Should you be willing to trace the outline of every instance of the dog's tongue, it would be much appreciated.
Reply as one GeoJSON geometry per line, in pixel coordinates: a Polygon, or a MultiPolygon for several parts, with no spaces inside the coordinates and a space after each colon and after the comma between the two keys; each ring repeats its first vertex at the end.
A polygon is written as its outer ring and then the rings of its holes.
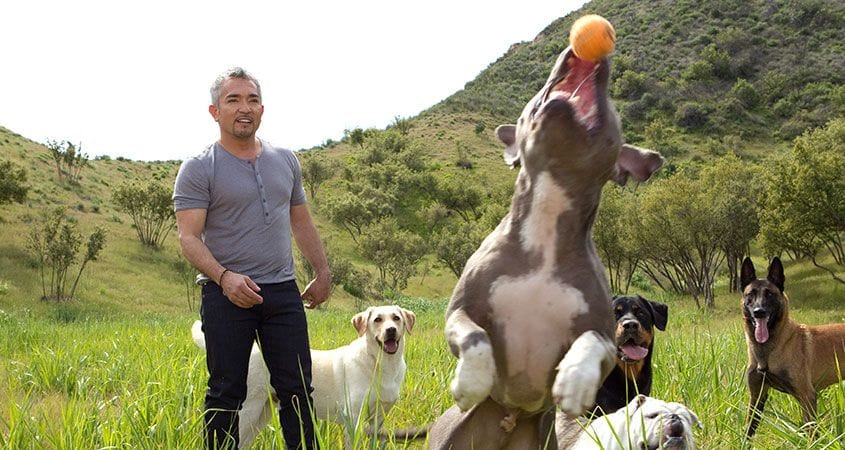
{"type": "Polygon", "coordinates": [[[644,347],[635,345],[630,343],[622,346],[621,349],[625,357],[631,360],[638,361],[646,357],[648,353],[648,349],[644,347]]]}
{"type": "Polygon", "coordinates": [[[398,350],[398,341],[393,339],[390,339],[385,341],[383,347],[385,352],[389,354],[393,354],[397,352],[398,350]]]}
{"type": "Polygon", "coordinates": [[[755,338],[758,343],[765,343],[769,338],[769,331],[767,325],[767,318],[755,318],[755,338]]]}

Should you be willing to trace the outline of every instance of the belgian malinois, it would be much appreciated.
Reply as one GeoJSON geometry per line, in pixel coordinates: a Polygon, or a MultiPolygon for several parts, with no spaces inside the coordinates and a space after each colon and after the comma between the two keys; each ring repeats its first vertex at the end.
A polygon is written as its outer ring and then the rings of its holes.
{"type": "Polygon", "coordinates": [[[745,258],[741,269],[742,307],[749,362],[747,370],[747,381],[750,393],[750,402],[746,436],[751,437],[755,432],[762,414],[770,388],[792,395],[801,403],[805,423],[815,419],[818,391],[841,380],[845,373],[845,323],[812,326],[798,323],[790,319],[788,299],[784,293],[784,270],[780,259],[776,257],[769,263],[767,279],[757,279],[751,258],[745,258]]]}

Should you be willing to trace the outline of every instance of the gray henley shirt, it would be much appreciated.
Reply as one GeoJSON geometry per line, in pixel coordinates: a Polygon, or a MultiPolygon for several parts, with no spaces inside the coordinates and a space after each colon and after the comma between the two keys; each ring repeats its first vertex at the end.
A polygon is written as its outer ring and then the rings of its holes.
{"type": "MultiPolygon", "coordinates": [[[[240,159],[229,153],[219,143],[211,144],[201,155],[183,161],[176,178],[173,199],[175,211],[200,208],[207,210],[203,241],[217,261],[229,270],[249,276],[257,283],[277,283],[294,279],[290,215],[290,206],[303,204],[306,200],[301,178],[301,168],[293,152],[261,141],[262,150],[254,163],[240,159]]],[[[210,279],[205,273],[197,276],[200,283],[210,279]]]]}

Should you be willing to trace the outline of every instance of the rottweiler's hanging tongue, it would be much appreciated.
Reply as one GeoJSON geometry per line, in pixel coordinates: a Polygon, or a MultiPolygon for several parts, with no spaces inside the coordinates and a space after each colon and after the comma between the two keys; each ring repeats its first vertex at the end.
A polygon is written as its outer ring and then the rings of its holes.
{"type": "Polygon", "coordinates": [[[758,343],[765,343],[769,338],[769,332],[767,324],[768,318],[755,318],[755,338],[758,343]]]}
{"type": "Polygon", "coordinates": [[[648,348],[636,345],[631,343],[627,343],[620,347],[620,349],[623,355],[623,359],[629,361],[637,361],[641,360],[647,356],[649,351],[648,348]]]}

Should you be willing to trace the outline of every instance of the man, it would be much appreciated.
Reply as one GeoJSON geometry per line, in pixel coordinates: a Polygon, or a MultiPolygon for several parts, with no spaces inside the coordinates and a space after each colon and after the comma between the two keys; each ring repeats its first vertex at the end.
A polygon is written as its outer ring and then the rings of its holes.
{"type": "Polygon", "coordinates": [[[197,280],[203,285],[201,315],[206,343],[209,378],[205,402],[205,435],[207,448],[236,448],[238,443],[238,410],[245,398],[248,363],[251,346],[257,337],[270,373],[271,382],[280,400],[280,420],[287,448],[316,448],[311,413],[311,363],[306,319],[303,307],[314,308],[330,296],[331,276],[323,246],[306,205],[299,164],[292,151],[274,147],[256,137],[264,109],[259,82],[242,68],[234,68],[217,78],[211,89],[210,114],[219,125],[220,139],[199,155],[183,162],[176,179],[173,197],[182,254],[200,273],[197,280]],[[301,294],[294,279],[291,234],[316,275],[301,294]]]}

